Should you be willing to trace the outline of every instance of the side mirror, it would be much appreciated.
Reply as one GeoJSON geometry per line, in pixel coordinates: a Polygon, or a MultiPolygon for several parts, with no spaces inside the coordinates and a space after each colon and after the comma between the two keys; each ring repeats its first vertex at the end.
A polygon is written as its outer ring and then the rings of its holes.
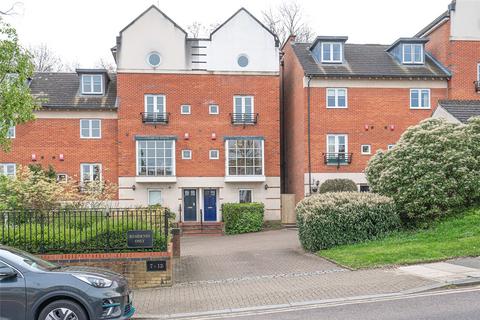
{"type": "Polygon", "coordinates": [[[14,269],[7,266],[4,266],[0,267],[0,281],[6,279],[10,278],[15,277],[17,276],[17,272],[14,269]]]}

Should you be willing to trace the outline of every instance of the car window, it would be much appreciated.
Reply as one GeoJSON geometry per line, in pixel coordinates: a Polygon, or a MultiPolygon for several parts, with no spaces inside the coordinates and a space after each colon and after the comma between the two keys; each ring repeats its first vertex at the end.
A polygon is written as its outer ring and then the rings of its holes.
{"type": "Polygon", "coordinates": [[[41,271],[48,271],[59,268],[59,266],[53,263],[46,261],[35,256],[20,250],[9,248],[9,250],[12,255],[13,256],[9,257],[12,261],[14,263],[25,268],[38,270],[41,271]]]}

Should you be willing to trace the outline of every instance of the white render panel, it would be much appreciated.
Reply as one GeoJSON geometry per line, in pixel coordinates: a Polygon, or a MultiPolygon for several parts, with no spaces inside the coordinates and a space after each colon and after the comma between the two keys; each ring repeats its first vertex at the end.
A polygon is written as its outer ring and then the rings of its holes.
{"type": "Polygon", "coordinates": [[[443,107],[439,105],[435,111],[432,116],[432,118],[439,119],[437,118],[442,118],[446,120],[450,123],[455,123],[460,124],[461,122],[456,118],[446,111],[443,107]]]}
{"type": "Polygon", "coordinates": [[[56,111],[46,110],[39,110],[34,112],[35,118],[38,119],[80,119],[84,118],[105,119],[117,119],[118,117],[116,111],[88,111],[68,110],[60,111],[54,110],[56,111]]]}
{"type": "MultiPolygon", "coordinates": [[[[332,179],[349,179],[353,181],[358,185],[368,184],[366,177],[364,173],[343,173],[340,172],[336,173],[312,173],[312,182],[313,180],[312,186],[319,180],[319,187],[325,180],[332,179]]],[[[309,192],[309,177],[308,173],[304,173],[304,180],[305,190],[304,194],[307,195],[309,192]]]]}
{"type": "Polygon", "coordinates": [[[207,70],[216,71],[243,71],[250,72],[254,71],[275,72],[279,72],[279,51],[275,44],[275,37],[269,32],[246,12],[242,9],[238,14],[231,19],[212,35],[211,43],[207,50],[207,55],[208,59],[207,70]],[[243,68],[238,65],[237,60],[241,54],[245,54],[249,60],[249,65],[243,68]]]}
{"type": "Polygon", "coordinates": [[[476,0],[457,0],[455,10],[451,11],[451,40],[473,40],[480,41],[480,1],[476,0]]]}
{"type": "Polygon", "coordinates": [[[155,69],[160,70],[182,70],[186,68],[186,34],[155,8],[152,7],[131,25],[121,33],[121,41],[120,54],[117,60],[118,72],[124,69],[143,70],[154,70],[154,68],[147,63],[147,55],[151,52],[158,52],[161,57],[161,64],[155,69]]]}
{"type": "MultiPolygon", "coordinates": [[[[429,88],[433,89],[438,88],[448,88],[448,80],[400,80],[396,79],[394,80],[372,79],[312,79],[310,85],[312,87],[335,87],[358,88],[429,88]]],[[[307,88],[308,78],[304,76],[303,84],[307,88]]]]}
{"type": "MultiPolygon", "coordinates": [[[[201,189],[217,189],[217,217],[220,222],[221,218],[221,204],[229,202],[239,202],[239,189],[248,189],[252,190],[252,202],[260,202],[265,204],[265,220],[280,220],[280,177],[266,177],[266,182],[244,183],[225,183],[224,177],[178,177],[176,183],[135,183],[135,177],[119,177],[119,206],[124,207],[143,206],[148,205],[148,190],[161,190],[162,205],[171,209],[176,215],[176,219],[179,220],[179,211],[182,204],[182,188],[198,189],[198,208],[202,209],[203,205],[201,189]],[[135,184],[135,190],[131,189],[135,184]],[[265,185],[269,185],[266,190],[265,185]]],[[[197,215],[200,220],[199,214],[197,215]]]]}

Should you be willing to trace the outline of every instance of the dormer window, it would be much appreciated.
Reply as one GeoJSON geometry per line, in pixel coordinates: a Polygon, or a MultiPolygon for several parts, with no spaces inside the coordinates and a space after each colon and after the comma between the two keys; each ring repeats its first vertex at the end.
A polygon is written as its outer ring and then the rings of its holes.
{"type": "Polygon", "coordinates": [[[342,48],[343,44],[339,42],[322,42],[321,45],[321,61],[324,63],[342,63],[342,55],[343,57],[342,48]]]}
{"type": "Polygon", "coordinates": [[[103,75],[99,74],[83,74],[81,77],[81,90],[82,94],[89,95],[99,95],[103,94],[103,75]]]}
{"type": "Polygon", "coordinates": [[[409,44],[405,43],[404,45],[403,43],[403,49],[402,60],[404,64],[423,64],[424,62],[424,55],[423,44],[409,44]]]}

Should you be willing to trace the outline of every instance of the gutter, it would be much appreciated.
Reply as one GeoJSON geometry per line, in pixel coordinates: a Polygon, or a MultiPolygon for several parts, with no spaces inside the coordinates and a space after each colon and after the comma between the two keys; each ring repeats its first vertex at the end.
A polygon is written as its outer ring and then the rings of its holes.
{"type": "Polygon", "coordinates": [[[307,129],[308,151],[308,167],[309,187],[309,197],[312,193],[312,182],[311,175],[312,177],[311,162],[311,89],[310,84],[312,79],[312,75],[307,75],[308,79],[307,86],[307,118],[308,116],[307,125],[308,129],[307,129]]]}

